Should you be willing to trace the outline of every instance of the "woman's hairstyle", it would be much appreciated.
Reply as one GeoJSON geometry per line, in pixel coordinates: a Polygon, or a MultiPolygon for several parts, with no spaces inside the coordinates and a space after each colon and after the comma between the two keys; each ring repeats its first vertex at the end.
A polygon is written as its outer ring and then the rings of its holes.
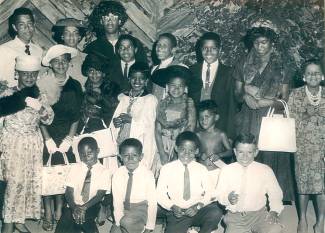
{"type": "Polygon", "coordinates": [[[132,36],[128,34],[124,34],[120,36],[119,36],[118,40],[115,45],[115,51],[119,51],[118,50],[121,45],[122,41],[127,40],[129,40],[132,44],[135,50],[136,49],[138,48],[137,40],[132,36]]]}
{"type": "Polygon", "coordinates": [[[102,36],[105,32],[103,25],[101,24],[101,20],[102,16],[106,16],[110,13],[117,15],[119,20],[121,21],[120,26],[123,26],[127,20],[128,16],[124,7],[120,2],[114,1],[101,1],[93,10],[89,17],[89,22],[97,36],[102,36]]]}
{"type": "Polygon", "coordinates": [[[320,67],[323,74],[324,74],[324,62],[322,60],[318,59],[310,59],[306,61],[305,61],[302,66],[301,71],[301,72],[303,75],[305,71],[308,66],[312,64],[316,65],[320,67]]]}
{"type": "Polygon", "coordinates": [[[218,114],[218,107],[216,103],[214,102],[216,101],[210,100],[203,100],[205,101],[201,101],[198,105],[198,113],[202,112],[207,110],[210,111],[215,114],[218,114]]]}
{"type": "Polygon", "coordinates": [[[202,52],[201,50],[204,42],[207,40],[211,40],[215,42],[216,45],[219,49],[221,46],[221,39],[219,35],[217,33],[213,32],[206,32],[198,39],[195,45],[196,56],[198,61],[200,62],[203,61],[202,52]]]}
{"type": "Polygon", "coordinates": [[[87,55],[81,67],[82,74],[86,77],[90,68],[94,68],[95,70],[103,72],[106,76],[109,72],[109,69],[110,67],[108,63],[105,59],[103,59],[98,56],[92,54],[88,54],[90,55],[87,55]]]}
{"type": "Polygon", "coordinates": [[[276,43],[277,41],[277,35],[271,28],[265,27],[254,27],[247,31],[246,35],[242,39],[247,49],[250,51],[253,46],[255,40],[261,37],[265,37],[269,39],[271,43],[276,43]]]}
{"type": "Polygon", "coordinates": [[[240,144],[252,144],[256,145],[256,138],[253,134],[249,133],[243,133],[239,134],[235,139],[234,142],[234,146],[235,148],[238,144],[242,143],[240,144]]]}
{"type": "Polygon", "coordinates": [[[9,25],[8,32],[11,37],[15,37],[17,34],[17,32],[13,29],[12,25],[17,23],[18,17],[22,15],[29,15],[33,23],[35,22],[35,19],[33,14],[31,10],[27,8],[23,7],[22,7],[15,9],[15,10],[11,16],[10,16],[8,21],[9,25]]]}
{"type": "Polygon", "coordinates": [[[124,148],[129,147],[133,147],[141,154],[143,149],[143,145],[142,144],[138,139],[133,138],[129,138],[127,139],[126,139],[120,144],[119,149],[119,153],[121,154],[124,148]]]}
{"type": "Polygon", "coordinates": [[[160,34],[158,37],[158,40],[157,41],[162,38],[167,38],[170,42],[172,46],[172,48],[178,47],[177,46],[177,40],[175,36],[171,33],[162,33],[164,34],[160,34]]]}
{"type": "Polygon", "coordinates": [[[197,135],[194,133],[190,131],[185,131],[181,133],[177,136],[175,144],[177,145],[175,146],[180,146],[182,142],[186,141],[190,141],[194,143],[197,149],[198,148],[199,150],[200,146],[200,141],[197,135]]]}
{"type": "Polygon", "coordinates": [[[87,145],[93,150],[97,150],[98,149],[98,145],[96,139],[92,137],[85,137],[81,139],[78,144],[78,152],[81,153],[82,148],[87,145]]]}
{"type": "Polygon", "coordinates": [[[148,64],[143,62],[136,62],[130,67],[129,72],[129,77],[131,77],[134,73],[139,72],[140,72],[144,75],[145,79],[149,79],[150,77],[150,70],[148,64]]]}

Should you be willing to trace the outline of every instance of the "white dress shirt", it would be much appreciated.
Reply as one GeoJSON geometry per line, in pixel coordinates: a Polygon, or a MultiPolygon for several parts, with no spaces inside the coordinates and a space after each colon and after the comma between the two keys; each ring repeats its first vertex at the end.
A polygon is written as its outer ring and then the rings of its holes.
{"type": "MultiPolygon", "coordinates": [[[[217,59],[215,62],[210,64],[210,74],[209,85],[211,86],[214,82],[214,81],[217,71],[219,63],[217,59]]],[[[203,63],[202,69],[201,78],[203,82],[203,84],[205,84],[206,78],[206,74],[208,66],[208,64],[205,60],[203,63]]]]}
{"type": "MultiPolygon", "coordinates": [[[[17,80],[15,80],[15,58],[20,55],[26,55],[25,50],[26,50],[25,43],[22,41],[16,36],[16,38],[1,45],[0,46],[0,80],[3,81],[7,81],[9,87],[13,87],[17,85],[17,80]]],[[[31,42],[28,44],[31,55],[40,57],[41,60],[43,52],[42,48],[35,44],[31,42]]]]}
{"type": "MultiPolygon", "coordinates": [[[[91,171],[90,189],[89,196],[89,200],[96,196],[98,190],[102,190],[111,191],[111,174],[108,169],[98,162],[92,166],[91,171]]],[[[66,182],[66,186],[74,188],[74,202],[79,205],[84,205],[81,194],[84,183],[88,169],[87,165],[82,162],[72,167],[68,175],[66,182]]]]}
{"type": "Polygon", "coordinates": [[[266,206],[266,194],[268,194],[270,205],[270,210],[279,213],[284,209],[282,202],[283,193],[271,168],[266,165],[254,161],[246,167],[244,167],[237,162],[228,165],[222,168],[219,177],[216,195],[218,201],[222,204],[226,206],[226,208],[232,212],[237,212],[256,211],[261,209],[266,206]],[[233,191],[239,195],[237,204],[231,205],[228,199],[228,195],[233,191]]]}
{"type": "Polygon", "coordinates": [[[151,73],[151,74],[157,69],[167,68],[173,61],[174,57],[174,56],[171,57],[166,59],[162,61],[161,62],[159,65],[156,65],[152,68],[151,73]]]}
{"type": "Polygon", "coordinates": [[[212,196],[212,192],[213,188],[209,177],[208,171],[206,167],[195,161],[188,164],[189,173],[190,179],[190,199],[185,201],[183,197],[184,187],[184,175],[185,167],[180,160],[176,160],[165,165],[161,168],[157,186],[157,192],[158,202],[164,209],[170,210],[173,205],[177,205],[181,208],[186,209],[200,202],[205,205],[209,204],[212,196]]]}
{"type": "MultiPolygon", "coordinates": [[[[135,63],[135,60],[131,60],[133,61],[128,62],[127,74],[126,77],[128,77],[130,67],[135,63]]],[[[123,73],[124,71],[124,69],[126,62],[125,63],[122,59],[121,62],[122,73],[124,77],[126,75],[123,73]]]]}
{"type": "MultiPolygon", "coordinates": [[[[156,218],[157,210],[157,205],[155,185],[155,181],[153,173],[144,166],[140,164],[138,168],[133,171],[133,179],[130,199],[130,203],[139,203],[147,200],[148,206],[147,221],[146,225],[146,229],[153,230],[155,227],[156,218]]],[[[119,227],[121,218],[124,216],[124,204],[127,186],[129,176],[127,168],[125,166],[121,166],[113,175],[112,182],[112,188],[114,211],[114,215],[117,227],[118,225],[119,227]]]]}

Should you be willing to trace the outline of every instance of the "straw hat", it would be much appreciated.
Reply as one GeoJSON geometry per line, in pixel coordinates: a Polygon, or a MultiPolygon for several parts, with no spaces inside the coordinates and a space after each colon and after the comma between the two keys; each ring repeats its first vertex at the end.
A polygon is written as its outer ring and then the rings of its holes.
{"type": "Polygon", "coordinates": [[[55,58],[64,54],[70,54],[72,58],[78,55],[78,50],[74,48],[60,44],[57,45],[55,45],[49,48],[42,60],[42,64],[45,66],[49,66],[50,61],[54,58],[55,58]]]}

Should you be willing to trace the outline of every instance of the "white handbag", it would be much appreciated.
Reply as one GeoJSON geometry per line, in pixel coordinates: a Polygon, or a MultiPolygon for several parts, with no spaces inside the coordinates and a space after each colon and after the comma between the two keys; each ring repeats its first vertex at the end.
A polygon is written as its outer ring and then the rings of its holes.
{"type": "Polygon", "coordinates": [[[98,156],[98,158],[112,157],[117,156],[118,152],[117,147],[116,140],[115,140],[111,129],[106,126],[105,121],[101,120],[104,127],[104,129],[96,131],[89,133],[83,134],[86,126],[89,120],[89,118],[87,118],[86,122],[80,133],[80,135],[74,137],[72,144],[72,149],[74,154],[78,154],[79,157],[78,149],[78,145],[80,140],[85,137],[92,137],[96,139],[98,146],[100,150],[98,156]]]}
{"type": "Polygon", "coordinates": [[[258,146],[259,150],[264,151],[290,152],[296,152],[297,148],[296,147],[296,138],[295,119],[290,118],[288,105],[284,100],[278,100],[283,104],[284,108],[284,116],[282,115],[274,114],[274,108],[270,107],[268,112],[266,116],[262,118],[258,142],[258,146]]]}
{"type": "Polygon", "coordinates": [[[45,196],[55,195],[60,194],[64,194],[66,189],[65,185],[66,183],[66,179],[72,167],[77,165],[80,161],[80,158],[76,155],[75,154],[76,161],[77,163],[69,163],[69,162],[65,153],[62,153],[63,158],[64,160],[64,164],[55,165],[51,165],[52,155],[51,153],[45,166],[43,166],[42,171],[42,195],[45,196]]]}

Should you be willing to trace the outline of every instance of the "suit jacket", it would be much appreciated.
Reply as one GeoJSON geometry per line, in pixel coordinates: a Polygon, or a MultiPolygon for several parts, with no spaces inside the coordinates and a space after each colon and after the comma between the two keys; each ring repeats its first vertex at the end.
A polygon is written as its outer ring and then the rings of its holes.
{"type": "MultiPolygon", "coordinates": [[[[109,62],[113,63],[119,60],[118,56],[114,51],[113,45],[104,37],[101,37],[87,45],[83,52],[89,54],[94,54],[108,60],[109,62]]],[[[136,38],[138,48],[134,58],[138,61],[145,62],[147,63],[147,56],[145,52],[144,48],[141,42],[136,38]]]]}
{"type": "Polygon", "coordinates": [[[118,84],[121,90],[121,92],[123,92],[129,89],[129,84],[128,79],[124,79],[126,78],[124,77],[121,65],[121,60],[119,59],[112,63],[111,66],[109,75],[109,79],[114,82],[118,84]]]}
{"type": "MultiPolygon", "coordinates": [[[[218,106],[219,115],[220,117],[217,123],[217,127],[222,130],[226,133],[228,137],[232,138],[235,136],[234,117],[236,113],[236,103],[234,97],[234,87],[235,83],[232,77],[232,68],[225,65],[219,62],[211,93],[211,99],[215,101],[218,106]]],[[[194,64],[190,67],[193,77],[194,78],[202,80],[202,74],[203,62],[194,64]]],[[[197,105],[201,97],[202,86],[200,91],[195,90],[195,97],[194,99],[197,105]]]]}

